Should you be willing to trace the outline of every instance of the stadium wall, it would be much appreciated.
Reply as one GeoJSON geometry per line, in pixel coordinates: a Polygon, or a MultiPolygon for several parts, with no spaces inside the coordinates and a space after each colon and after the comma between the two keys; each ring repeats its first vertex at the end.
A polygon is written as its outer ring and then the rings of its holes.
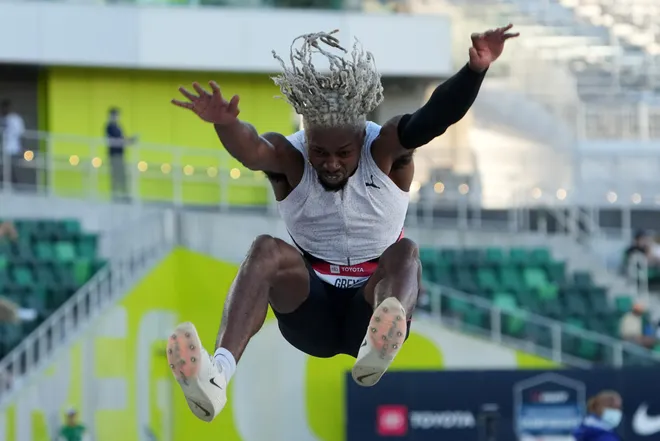
{"type": "MultiPolygon", "coordinates": [[[[90,144],[89,138],[99,139],[103,136],[109,108],[115,106],[121,109],[121,121],[126,135],[139,135],[140,144],[127,154],[134,166],[140,160],[152,166],[140,175],[139,192],[143,197],[153,200],[174,200],[172,178],[166,179],[160,169],[161,164],[168,163],[190,164],[200,172],[196,179],[184,180],[183,203],[216,204],[220,200],[217,182],[205,185],[207,167],[213,166],[226,174],[233,167],[240,168],[243,179],[253,175],[224,153],[225,163],[219,163],[219,153],[223,151],[212,127],[202,122],[194,115],[170,104],[171,99],[180,96],[176,88],[197,81],[203,84],[211,80],[217,81],[228,95],[238,94],[241,98],[241,118],[251,122],[260,132],[273,131],[289,133],[294,129],[291,109],[286,102],[273,98],[280,93],[266,74],[232,74],[212,72],[166,72],[108,69],[91,69],[56,67],[48,70],[42,95],[46,104],[42,112],[47,120],[47,129],[57,135],[77,135],[81,137],[55,141],[51,147],[55,157],[62,158],[54,175],[54,185],[58,195],[79,194],[82,187],[108,197],[110,189],[107,161],[107,146],[90,144]],[[198,149],[178,158],[161,146],[181,146],[207,149],[208,155],[198,149]],[[91,160],[94,156],[101,158],[104,164],[98,169],[91,168],[91,160]],[[79,156],[79,163],[73,166],[68,160],[73,155],[79,156]]],[[[227,192],[231,203],[247,205],[265,203],[268,197],[265,189],[243,184],[239,180],[233,181],[227,192]]]]}
{"type": "MultiPolygon", "coordinates": [[[[189,411],[180,391],[170,374],[164,353],[166,337],[178,321],[193,320],[204,341],[209,345],[214,342],[223,303],[238,266],[183,249],[177,249],[165,259],[118,304],[75,341],[43,372],[30,378],[10,405],[0,411],[0,439],[8,441],[50,441],[61,420],[64,409],[70,406],[80,409],[83,421],[94,433],[94,441],[178,441],[221,438],[227,441],[289,441],[293,439],[315,441],[344,441],[345,403],[345,373],[352,366],[352,359],[343,355],[327,360],[310,358],[292,348],[282,338],[271,313],[266,324],[250,345],[231,384],[229,405],[212,425],[197,420],[189,411]]],[[[547,368],[555,365],[536,357],[451,332],[425,320],[416,320],[411,336],[392,369],[413,370],[507,368],[547,368]]]]}

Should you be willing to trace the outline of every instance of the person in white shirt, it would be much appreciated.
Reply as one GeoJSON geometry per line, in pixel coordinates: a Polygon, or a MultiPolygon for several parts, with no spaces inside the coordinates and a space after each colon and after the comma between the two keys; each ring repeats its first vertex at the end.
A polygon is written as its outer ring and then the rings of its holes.
{"type": "Polygon", "coordinates": [[[3,171],[9,172],[9,177],[5,177],[6,180],[16,183],[16,178],[18,166],[18,162],[21,158],[23,154],[21,139],[25,131],[25,127],[23,119],[20,115],[12,110],[12,106],[10,100],[3,100],[0,104],[0,128],[2,144],[0,150],[2,154],[2,163],[8,162],[9,166],[3,167],[3,171]]]}
{"type": "Polygon", "coordinates": [[[655,336],[649,335],[645,332],[644,319],[645,307],[639,303],[633,305],[631,310],[622,316],[619,325],[619,332],[622,339],[641,345],[648,348],[653,348],[658,342],[655,336]]]}

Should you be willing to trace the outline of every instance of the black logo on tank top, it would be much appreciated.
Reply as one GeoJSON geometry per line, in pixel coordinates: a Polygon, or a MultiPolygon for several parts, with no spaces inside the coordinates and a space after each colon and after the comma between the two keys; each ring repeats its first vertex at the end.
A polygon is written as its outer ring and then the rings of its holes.
{"type": "Polygon", "coordinates": [[[368,187],[372,187],[376,189],[380,189],[380,187],[375,184],[374,181],[373,175],[371,175],[371,182],[365,182],[365,185],[368,187]]]}

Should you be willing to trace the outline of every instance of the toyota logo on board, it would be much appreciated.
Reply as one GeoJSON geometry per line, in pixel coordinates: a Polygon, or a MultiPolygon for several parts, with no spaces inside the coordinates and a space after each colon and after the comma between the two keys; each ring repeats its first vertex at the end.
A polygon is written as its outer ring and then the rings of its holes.
{"type": "Polygon", "coordinates": [[[398,405],[382,405],[377,408],[377,419],[376,430],[379,436],[405,436],[408,432],[408,409],[406,406],[398,405]]]}

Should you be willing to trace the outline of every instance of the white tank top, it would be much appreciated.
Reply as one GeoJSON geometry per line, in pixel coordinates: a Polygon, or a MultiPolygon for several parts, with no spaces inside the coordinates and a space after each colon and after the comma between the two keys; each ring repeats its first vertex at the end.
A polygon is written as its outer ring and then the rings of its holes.
{"type": "Polygon", "coordinates": [[[301,152],[305,160],[302,180],[283,201],[278,202],[279,211],[294,242],[300,249],[319,261],[312,261],[312,267],[323,280],[339,288],[347,288],[364,283],[373,272],[377,265],[373,260],[379,258],[386,249],[401,237],[409,201],[409,193],[402,190],[384,173],[379,169],[371,154],[371,145],[379,135],[381,127],[373,122],[367,122],[366,134],[357,169],[342,190],[335,192],[325,190],[319,182],[318,176],[308,160],[304,130],[287,137],[293,146],[301,152]]]}

